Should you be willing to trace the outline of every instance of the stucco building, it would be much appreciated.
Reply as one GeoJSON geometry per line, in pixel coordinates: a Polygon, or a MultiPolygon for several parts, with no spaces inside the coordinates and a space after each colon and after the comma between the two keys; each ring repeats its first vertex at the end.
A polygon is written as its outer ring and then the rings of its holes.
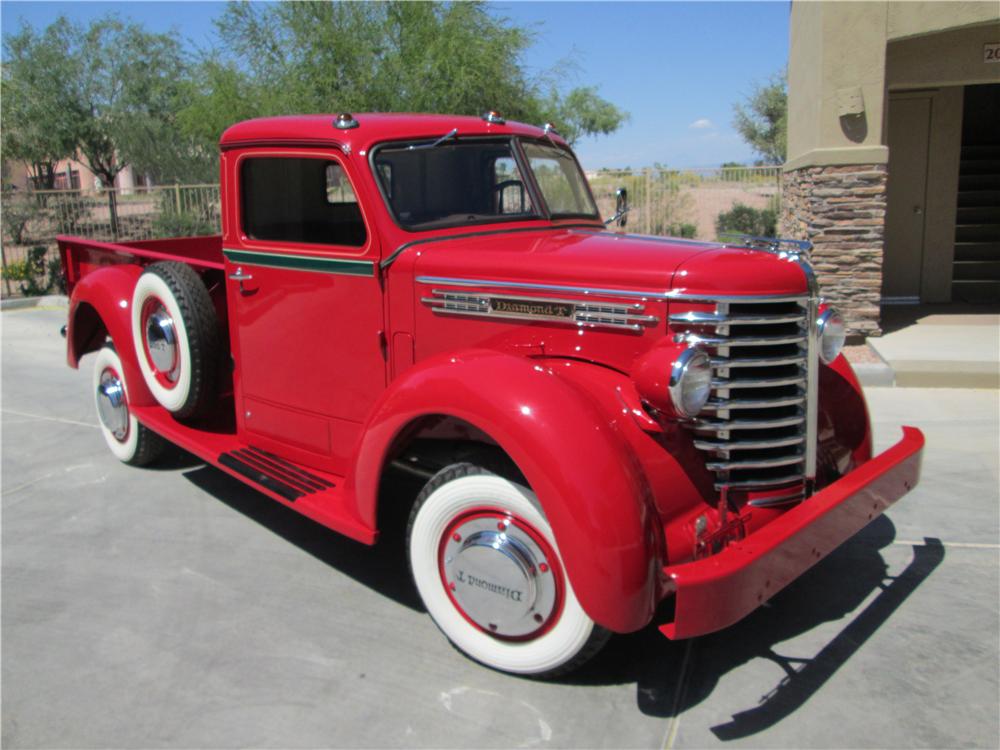
{"type": "MultiPolygon", "coordinates": [[[[55,169],[55,189],[60,190],[75,189],[90,191],[100,188],[100,181],[88,167],[84,161],[73,159],[64,159],[57,163],[55,169]]],[[[35,180],[28,166],[20,162],[4,163],[3,185],[5,189],[12,186],[18,189],[31,189],[35,187],[35,180]]],[[[136,188],[151,186],[152,182],[149,178],[136,172],[131,165],[127,165],[116,175],[114,187],[128,192],[136,188]]]]}
{"type": "Polygon", "coordinates": [[[814,244],[813,258],[826,295],[843,309],[854,334],[879,334],[880,305],[898,303],[1000,303],[1000,2],[792,2],[788,81],[788,158],[784,166],[781,229],[784,236],[809,238],[814,244]]]}

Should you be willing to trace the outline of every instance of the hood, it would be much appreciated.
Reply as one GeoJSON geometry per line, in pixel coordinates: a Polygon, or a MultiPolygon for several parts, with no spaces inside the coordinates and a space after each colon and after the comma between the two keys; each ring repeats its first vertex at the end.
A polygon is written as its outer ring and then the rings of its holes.
{"type": "Polygon", "coordinates": [[[671,288],[674,274],[678,267],[705,252],[722,249],[722,245],[678,239],[625,235],[594,229],[516,230],[469,235],[429,242],[421,246],[416,268],[419,275],[576,286],[634,289],[665,292],[671,288]]]}
{"type": "Polygon", "coordinates": [[[807,294],[809,288],[806,275],[799,263],[771,252],[735,247],[716,246],[695,255],[691,255],[682,261],[675,270],[671,290],[680,293],[692,293],[740,295],[807,294]]]}

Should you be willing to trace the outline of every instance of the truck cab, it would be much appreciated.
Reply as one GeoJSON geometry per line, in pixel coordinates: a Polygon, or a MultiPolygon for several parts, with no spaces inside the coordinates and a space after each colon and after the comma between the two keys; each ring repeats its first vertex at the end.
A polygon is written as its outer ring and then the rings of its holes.
{"type": "Polygon", "coordinates": [[[902,441],[875,458],[863,391],[843,355],[844,324],[836,310],[823,303],[804,243],[757,238],[711,243],[609,232],[571,148],[553,129],[510,122],[493,111],[480,118],[436,115],[347,114],[266,118],[233,125],[221,136],[221,236],[113,244],[61,236],[60,246],[71,299],[67,331],[69,364],[97,350],[93,389],[105,440],[119,459],[139,465],[154,461],[164,440],[174,442],[279,502],[357,540],[372,544],[389,514],[408,518],[407,546],[414,583],[433,620],[460,650],[489,667],[548,677],[572,669],[597,652],[612,632],[627,633],[652,623],[661,602],[674,597],[674,615],[658,625],[669,638],[687,638],[730,627],[883,511],[916,483],[923,440],[918,430],[905,427],[902,441]],[[393,466],[419,475],[424,485],[415,497],[388,492],[385,479],[393,466]]]}

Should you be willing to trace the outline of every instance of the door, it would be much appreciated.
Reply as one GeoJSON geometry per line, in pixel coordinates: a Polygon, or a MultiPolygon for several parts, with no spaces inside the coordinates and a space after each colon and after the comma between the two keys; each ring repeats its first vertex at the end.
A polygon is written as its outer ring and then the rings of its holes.
{"type": "Polygon", "coordinates": [[[228,178],[236,189],[237,246],[225,248],[233,333],[238,426],[245,441],[298,462],[343,474],[367,410],[385,387],[381,287],[376,275],[378,246],[357,199],[353,184],[339,153],[287,150],[253,150],[227,162],[228,178]]]}
{"type": "Polygon", "coordinates": [[[924,246],[928,156],[932,102],[932,96],[891,95],[889,100],[888,133],[889,152],[885,241],[883,264],[883,297],[889,301],[917,303],[920,299],[924,246]]]}

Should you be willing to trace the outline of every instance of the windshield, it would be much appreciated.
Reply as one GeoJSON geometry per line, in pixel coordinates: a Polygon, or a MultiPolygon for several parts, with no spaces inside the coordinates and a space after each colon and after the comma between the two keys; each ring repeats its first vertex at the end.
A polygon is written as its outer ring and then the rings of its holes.
{"type": "Polygon", "coordinates": [[[572,155],[566,150],[552,146],[528,142],[523,142],[523,149],[552,218],[579,217],[598,218],[598,212],[587,187],[585,179],[572,155]]]}
{"type": "Polygon", "coordinates": [[[383,192],[398,222],[407,229],[422,229],[538,217],[508,139],[502,141],[456,141],[434,145],[426,144],[384,147],[376,151],[373,162],[383,192]]]}
{"type": "MultiPolygon", "coordinates": [[[[510,139],[440,140],[415,144],[388,145],[375,150],[372,162],[382,192],[398,223],[406,229],[418,230],[539,218],[544,216],[524,178],[525,165],[514,151],[510,139]]],[[[599,217],[584,177],[570,151],[553,146],[522,140],[524,153],[538,188],[552,218],[576,217],[594,219],[599,217]]]]}

